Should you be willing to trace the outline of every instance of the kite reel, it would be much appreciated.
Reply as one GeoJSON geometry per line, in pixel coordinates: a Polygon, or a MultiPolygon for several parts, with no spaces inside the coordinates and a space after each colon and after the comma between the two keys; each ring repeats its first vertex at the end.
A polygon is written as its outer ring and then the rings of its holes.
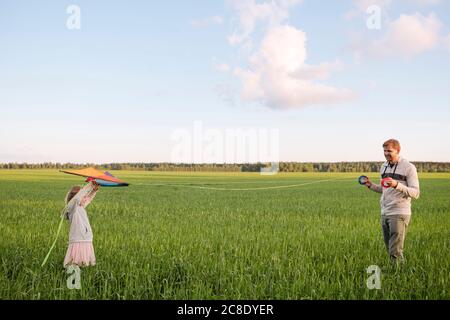
{"type": "Polygon", "coordinates": [[[359,177],[358,180],[359,184],[364,185],[368,182],[369,178],[367,176],[363,175],[359,177]]]}
{"type": "Polygon", "coordinates": [[[387,188],[389,188],[389,185],[386,184],[388,180],[389,181],[393,179],[389,177],[386,178],[382,179],[381,182],[382,187],[387,188]]]}

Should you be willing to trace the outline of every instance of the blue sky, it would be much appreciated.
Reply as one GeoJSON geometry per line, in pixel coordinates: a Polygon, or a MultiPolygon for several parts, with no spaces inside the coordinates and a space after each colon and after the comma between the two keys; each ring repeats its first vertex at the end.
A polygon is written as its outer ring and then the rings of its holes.
{"type": "MultiPolygon", "coordinates": [[[[185,1],[0,1],[0,162],[149,162],[174,161],[175,133],[180,131],[193,133],[195,123],[200,121],[205,130],[215,130],[217,139],[224,139],[226,130],[278,130],[277,155],[280,161],[348,161],[383,160],[381,143],[390,137],[398,138],[403,146],[402,155],[413,161],[450,161],[450,144],[444,142],[450,135],[450,5],[447,1],[417,0],[330,1],[294,0],[260,1],[249,0],[185,1]],[[364,11],[371,3],[380,7],[381,29],[369,30],[365,24],[370,15],[364,11]],[[77,5],[81,14],[80,30],[69,30],[65,24],[72,14],[65,12],[70,5],[77,5]]],[[[206,139],[200,148],[209,149],[206,139]]],[[[204,157],[194,162],[210,162],[204,157]]]]}

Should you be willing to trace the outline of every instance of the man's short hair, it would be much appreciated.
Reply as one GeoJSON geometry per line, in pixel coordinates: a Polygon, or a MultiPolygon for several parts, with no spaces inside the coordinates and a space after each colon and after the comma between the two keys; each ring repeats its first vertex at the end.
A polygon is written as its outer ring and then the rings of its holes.
{"type": "Polygon", "coordinates": [[[391,146],[395,149],[399,151],[401,150],[401,147],[399,141],[395,139],[389,139],[383,143],[383,148],[385,148],[391,146]]]}

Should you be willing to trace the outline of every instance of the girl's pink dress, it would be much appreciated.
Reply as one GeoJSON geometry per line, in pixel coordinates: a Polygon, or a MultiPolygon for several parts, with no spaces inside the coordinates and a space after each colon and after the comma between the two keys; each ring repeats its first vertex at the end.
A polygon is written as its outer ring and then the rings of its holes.
{"type": "Polygon", "coordinates": [[[64,267],[70,265],[85,266],[96,265],[96,260],[93,245],[93,236],[87,213],[85,209],[95,196],[96,192],[92,183],[90,183],[82,188],[70,201],[67,205],[67,217],[70,221],[69,245],[67,251],[64,261],[64,267]]]}
{"type": "Polygon", "coordinates": [[[70,243],[64,260],[64,267],[67,267],[68,265],[89,266],[93,266],[96,264],[96,260],[93,246],[93,242],[73,242],[75,243],[70,243]]]}

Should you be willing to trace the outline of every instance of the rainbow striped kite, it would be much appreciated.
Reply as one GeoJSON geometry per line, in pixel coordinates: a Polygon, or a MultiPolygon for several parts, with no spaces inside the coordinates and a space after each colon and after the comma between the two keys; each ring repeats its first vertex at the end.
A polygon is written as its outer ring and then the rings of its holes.
{"type": "Polygon", "coordinates": [[[95,180],[100,186],[109,187],[118,187],[129,186],[129,184],[123,181],[118,179],[108,172],[103,172],[91,167],[86,169],[74,170],[59,170],[64,173],[76,175],[88,178],[88,180],[95,180]]]}

